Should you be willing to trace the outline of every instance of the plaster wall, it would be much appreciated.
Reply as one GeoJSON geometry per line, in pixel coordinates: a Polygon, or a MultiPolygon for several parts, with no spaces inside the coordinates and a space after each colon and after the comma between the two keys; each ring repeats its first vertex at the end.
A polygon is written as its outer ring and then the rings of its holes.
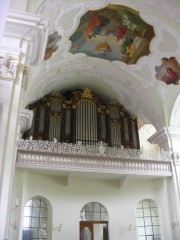
{"type": "Polygon", "coordinates": [[[22,0],[24,1],[18,0],[11,0],[10,5],[10,9],[17,10],[17,11],[21,11],[25,12],[26,10],[27,0],[22,0]]]}
{"type": "Polygon", "coordinates": [[[59,176],[52,176],[40,173],[30,172],[32,171],[18,169],[16,172],[16,179],[14,187],[14,203],[16,198],[20,198],[20,205],[17,211],[15,211],[11,217],[11,232],[9,240],[18,239],[22,239],[22,228],[23,210],[27,201],[34,196],[42,196],[49,202],[52,207],[52,223],[48,225],[50,232],[48,240],[55,240],[64,239],[75,240],[79,239],[79,217],[81,208],[87,203],[93,201],[101,203],[107,209],[109,216],[109,240],[115,240],[119,239],[124,240],[133,240],[137,239],[135,210],[136,210],[137,203],[143,199],[152,199],[156,201],[159,211],[162,236],[162,240],[176,240],[175,234],[173,237],[173,230],[171,226],[173,215],[173,210],[171,207],[171,199],[169,199],[169,189],[163,178],[159,179],[136,179],[129,179],[123,188],[119,188],[119,180],[100,180],[73,178],[71,183],[67,186],[67,179],[59,176]],[[17,218],[19,225],[17,230],[13,229],[13,224],[17,218]],[[58,230],[58,226],[62,223],[62,228],[60,232],[58,230]],[[131,223],[131,230],[128,229],[131,223]]]}

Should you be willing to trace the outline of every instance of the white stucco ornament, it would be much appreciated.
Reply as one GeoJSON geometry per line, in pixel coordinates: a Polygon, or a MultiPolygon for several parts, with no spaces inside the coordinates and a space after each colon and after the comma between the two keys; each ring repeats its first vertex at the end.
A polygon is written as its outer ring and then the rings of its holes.
{"type": "Polygon", "coordinates": [[[79,143],[74,144],[72,143],[59,142],[55,141],[52,142],[40,140],[33,140],[31,136],[29,140],[28,139],[24,140],[22,139],[18,141],[18,149],[21,150],[26,150],[46,152],[57,153],[70,154],[74,155],[74,154],[90,156],[102,156],[116,158],[120,158],[141,159],[163,161],[171,161],[171,156],[169,152],[162,149],[161,151],[145,151],[141,149],[128,149],[123,147],[119,148],[113,147],[108,147],[107,144],[101,142],[96,145],[83,145],[79,143]]]}
{"type": "Polygon", "coordinates": [[[23,133],[29,129],[30,129],[32,123],[33,115],[33,111],[31,110],[25,109],[21,109],[20,112],[19,123],[20,129],[20,133],[23,133]]]}
{"type": "Polygon", "coordinates": [[[2,57],[0,57],[0,78],[7,79],[13,79],[13,81],[16,77],[16,74],[19,63],[19,59],[14,59],[2,57]]]}

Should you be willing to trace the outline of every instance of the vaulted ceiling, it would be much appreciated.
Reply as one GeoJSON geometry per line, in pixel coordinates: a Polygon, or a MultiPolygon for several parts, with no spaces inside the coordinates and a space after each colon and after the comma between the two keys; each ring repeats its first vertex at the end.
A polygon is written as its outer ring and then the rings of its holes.
{"type": "MultiPolygon", "coordinates": [[[[30,82],[24,97],[23,102],[24,106],[39,99],[50,92],[57,90],[64,91],[74,89],[88,87],[108,101],[109,100],[115,99],[120,103],[135,116],[138,117],[140,126],[146,123],[151,123],[158,129],[170,125],[170,121],[172,110],[179,94],[180,88],[179,82],[180,76],[179,64],[180,58],[180,4],[178,0],[141,0],[137,1],[131,0],[118,1],[98,0],[69,1],[65,0],[40,0],[36,2],[29,0],[27,10],[28,12],[35,13],[45,16],[49,21],[49,41],[47,47],[50,51],[46,53],[46,60],[31,68],[30,82]],[[122,7],[136,14],[147,24],[153,26],[154,32],[154,36],[147,46],[148,50],[136,61],[131,61],[132,56],[128,56],[131,64],[116,58],[116,59],[105,57],[109,54],[108,45],[102,45],[97,48],[99,56],[88,54],[89,48],[83,51],[79,50],[75,52],[72,51],[72,44],[76,49],[77,39],[73,42],[72,37],[78,29],[82,32],[86,30],[90,20],[87,21],[86,25],[81,25],[82,17],[91,11],[97,11],[113,5],[122,7]]],[[[121,45],[126,38],[131,37],[131,44],[127,45],[125,49],[127,58],[128,47],[132,47],[134,32],[124,24],[117,34],[111,32],[111,36],[119,37],[121,45]],[[125,25],[126,31],[123,30],[125,25]]],[[[108,26],[101,28],[99,20],[93,21],[89,27],[93,27],[93,31],[99,32],[96,36],[96,40],[100,38],[102,32],[107,34],[108,26]]],[[[137,45],[135,51],[141,46],[137,45]]],[[[112,44],[110,50],[112,54],[112,44]]]]}

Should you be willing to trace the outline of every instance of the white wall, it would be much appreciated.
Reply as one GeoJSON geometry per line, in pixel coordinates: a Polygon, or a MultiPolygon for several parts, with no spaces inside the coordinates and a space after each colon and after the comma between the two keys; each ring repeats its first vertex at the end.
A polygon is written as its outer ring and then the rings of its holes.
{"type": "MultiPolygon", "coordinates": [[[[167,240],[175,240],[171,233],[172,229],[171,224],[173,218],[172,214],[172,209],[170,208],[171,202],[168,197],[169,193],[168,194],[169,189],[165,183],[164,179],[136,179],[128,180],[125,186],[121,190],[118,186],[118,181],[111,180],[95,180],[74,178],[69,186],[66,185],[66,179],[61,177],[37,173],[18,169],[16,171],[16,175],[14,189],[14,203],[16,198],[19,198],[22,204],[17,211],[13,213],[11,220],[12,224],[16,219],[20,222],[20,212],[22,216],[20,225],[22,225],[23,209],[27,201],[34,196],[42,196],[48,200],[52,206],[52,239],[57,240],[62,239],[75,240],[79,240],[79,217],[81,208],[87,203],[93,201],[103,204],[106,208],[109,214],[109,240],[115,240],[120,239],[122,240],[137,239],[136,230],[136,225],[135,210],[139,201],[143,199],[151,199],[155,200],[158,206],[160,218],[162,235],[162,239],[167,240]],[[62,230],[59,232],[56,228],[62,223],[62,230]],[[130,223],[132,226],[132,231],[128,230],[130,223]]],[[[11,225],[11,232],[9,240],[21,239],[21,228],[16,230],[11,225]]],[[[49,237],[48,240],[52,240],[49,237]]]]}
{"type": "Polygon", "coordinates": [[[22,0],[24,1],[20,0],[11,0],[10,6],[10,10],[11,9],[24,12],[26,11],[27,0],[22,0]]]}

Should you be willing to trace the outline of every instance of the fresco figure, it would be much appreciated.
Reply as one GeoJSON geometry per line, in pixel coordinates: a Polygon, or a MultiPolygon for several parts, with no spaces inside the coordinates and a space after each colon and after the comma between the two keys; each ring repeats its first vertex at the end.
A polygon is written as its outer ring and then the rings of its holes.
{"type": "Polygon", "coordinates": [[[105,54],[109,54],[111,51],[111,49],[108,43],[106,42],[103,43],[99,44],[95,47],[96,52],[97,51],[101,51],[105,54]]]}
{"type": "Polygon", "coordinates": [[[169,59],[164,57],[164,58],[161,59],[163,64],[167,67],[172,69],[173,71],[177,72],[180,77],[180,65],[176,58],[174,57],[170,57],[169,59]]]}
{"type": "Polygon", "coordinates": [[[126,47],[127,55],[130,57],[132,57],[140,45],[142,41],[142,39],[138,37],[136,37],[132,43],[126,47]]]}
{"type": "Polygon", "coordinates": [[[124,26],[120,26],[118,29],[117,37],[117,41],[119,41],[123,39],[124,35],[126,32],[126,28],[124,26]]]}
{"type": "Polygon", "coordinates": [[[95,14],[93,14],[87,26],[86,30],[86,34],[87,38],[91,38],[94,32],[95,28],[97,29],[101,23],[100,18],[95,14]]]}
{"type": "Polygon", "coordinates": [[[165,57],[161,59],[162,63],[160,66],[156,66],[155,68],[156,74],[156,79],[159,79],[157,80],[162,81],[168,85],[171,84],[177,85],[180,84],[180,65],[176,58],[175,57],[165,58],[165,57]]]}
{"type": "Polygon", "coordinates": [[[90,39],[93,37],[96,37],[96,35],[100,35],[101,33],[102,27],[105,27],[110,21],[111,20],[107,17],[101,16],[96,15],[98,14],[93,14],[90,19],[90,20],[87,25],[85,33],[86,33],[86,37],[90,39]]]}
{"type": "Polygon", "coordinates": [[[58,41],[62,38],[61,37],[56,30],[54,33],[49,35],[48,38],[48,39],[45,55],[44,60],[49,60],[47,59],[51,58],[52,54],[56,51],[58,50],[59,46],[57,45],[58,41]]]}

